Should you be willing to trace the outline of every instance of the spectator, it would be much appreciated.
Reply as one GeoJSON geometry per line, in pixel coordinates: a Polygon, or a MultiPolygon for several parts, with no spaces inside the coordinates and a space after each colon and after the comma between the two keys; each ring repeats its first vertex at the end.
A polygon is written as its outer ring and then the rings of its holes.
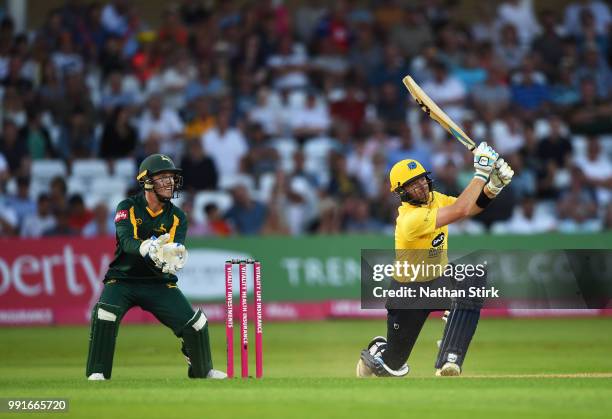
{"type": "Polygon", "coordinates": [[[226,91],[226,87],[223,81],[213,70],[213,65],[209,62],[203,61],[198,64],[197,73],[197,78],[188,83],[185,88],[185,100],[189,102],[202,96],[213,97],[217,97],[222,95],[226,91]]]}
{"type": "Polygon", "coordinates": [[[52,213],[58,210],[66,209],[68,204],[67,197],[67,186],[64,178],[60,176],[57,176],[50,180],[49,189],[49,196],[51,208],[52,213]]]}
{"type": "Polygon", "coordinates": [[[506,69],[513,70],[519,67],[523,60],[528,50],[525,44],[524,44],[519,40],[517,28],[512,23],[505,23],[500,30],[500,38],[495,47],[496,55],[506,69]]]}
{"type": "Polygon", "coordinates": [[[359,233],[363,234],[368,233],[378,233],[381,228],[381,223],[371,217],[367,201],[359,200],[356,204],[348,218],[345,231],[348,233],[359,233]]]}
{"type": "Polygon", "coordinates": [[[22,227],[25,218],[35,213],[36,209],[36,205],[30,198],[30,179],[26,177],[21,176],[17,178],[17,191],[16,195],[12,196],[7,199],[7,204],[16,211],[18,219],[18,227],[22,227]]]}
{"type": "Polygon", "coordinates": [[[49,131],[42,125],[41,118],[41,114],[38,108],[34,106],[28,107],[28,122],[21,130],[19,134],[19,141],[25,143],[28,149],[28,155],[32,160],[47,159],[57,157],[52,143],[49,131]]]}
{"type": "Polygon", "coordinates": [[[585,157],[577,157],[574,164],[583,171],[585,184],[595,189],[598,203],[606,205],[612,200],[612,161],[601,145],[601,141],[595,137],[590,137],[588,140],[587,152],[585,157]]]}
{"type": "Polygon", "coordinates": [[[6,202],[0,194],[0,237],[11,237],[17,235],[19,226],[18,221],[18,216],[15,210],[6,204],[6,202]]]}
{"type": "Polygon", "coordinates": [[[82,197],[78,194],[74,194],[69,198],[68,203],[68,224],[70,228],[76,232],[82,232],[83,228],[94,218],[95,214],[91,210],[87,209],[84,202],[82,197]]]}
{"type": "Polygon", "coordinates": [[[218,172],[214,160],[203,151],[200,141],[190,141],[187,146],[187,152],[181,162],[181,166],[184,181],[183,186],[184,189],[191,192],[203,190],[213,190],[217,189],[218,179],[218,172]]]}
{"type": "Polygon", "coordinates": [[[83,226],[81,232],[84,237],[92,237],[115,236],[115,226],[113,217],[109,213],[107,206],[103,203],[98,203],[93,210],[93,216],[91,220],[83,226]]]}
{"type": "Polygon", "coordinates": [[[0,140],[0,151],[4,156],[8,163],[9,173],[12,175],[21,175],[27,172],[26,167],[28,159],[28,155],[27,144],[19,139],[18,132],[18,128],[12,120],[5,119],[3,123],[2,136],[0,140]]]}
{"type": "Polygon", "coordinates": [[[454,77],[449,75],[447,65],[441,62],[437,62],[432,65],[433,75],[433,79],[427,82],[422,85],[423,90],[427,92],[431,99],[446,112],[449,117],[455,121],[462,121],[465,107],[466,91],[461,82],[454,77]]]}
{"type": "Polygon", "coordinates": [[[225,215],[225,219],[232,225],[232,229],[243,235],[251,235],[260,233],[265,223],[268,212],[267,207],[263,204],[252,199],[246,186],[242,185],[238,185],[232,189],[232,194],[234,203],[225,215]]]}
{"type": "Polygon", "coordinates": [[[502,24],[506,23],[511,24],[515,27],[521,27],[520,33],[521,41],[524,44],[530,44],[533,38],[540,32],[540,28],[535,16],[533,4],[533,0],[508,0],[501,3],[498,8],[498,18],[502,24]]]}
{"type": "Polygon", "coordinates": [[[75,159],[84,159],[93,157],[95,141],[94,143],[93,129],[90,124],[89,120],[83,109],[76,109],[71,116],[67,126],[64,127],[60,136],[58,149],[63,159],[69,161],[75,159]]]}
{"type": "Polygon", "coordinates": [[[524,113],[525,117],[533,117],[537,116],[545,111],[550,99],[550,90],[544,76],[540,73],[534,70],[533,57],[526,57],[523,63],[521,70],[513,77],[511,88],[512,102],[518,109],[524,113]]]}
{"type": "Polygon", "coordinates": [[[135,150],[138,142],[136,129],[130,123],[131,109],[123,106],[119,106],[115,108],[105,124],[102,135],[99,154],[101,158],[108,159],[115,159],[129,157],[135,155],[135,150]]]}
{"type": "Polygon", "coordinates": [[[609,6],[603,2],[598,0],[579,0],[568,5],[565,11],[564,26],[567,33],[571,35],[579,35],[581,30],[580,19],[581,14],[585,9],[591,12],[591,15],[595,17],[595,26],[598,34],[605,34],[612,20],[609,6]]]}
{"type": "Polygon", "coordinates": [[[581,101],[571,108],[569,118],[571,131],[576,134],[596,135],[612,133],[612,121],[609,117],[612,113],[612,103],[601,99],[597,97],[596,83],[591,79],[583,79],[580,84],[581,101]]]}
{"type": "Polygon", "coordinates": [[[376,112],[379,119],[385,120],[390,129],[394,130],[398,130],[400,125],[406,122],[407,114],[407,109],[405,97],[401,95],[395,83],[386,82],[380,87],[378,99],[376,105],[376,112]]]}
{"type": "Polygon", "coordinates": [[[330,106],[330,113],[332,118],[348,123],[351,129],[351,134],[356,135],[363,130],[365,120],[367,104],[365,94],[360,90],[358,86],[354,84],[349,84],[344,90],[343,95],[340,99],[331,101],[330,106]]]}
{"type": "Polygon", "coordinates": [[[498,115],[504,111],[509,105],[511,97],[511,93],[509,88],[505,79],[505,71],[499,66],[495,64],[488,72],[487,77],[484,83],[476,84],[471,91],[471,97],[478,112],[481,113],[488,113],[494,116],[498,115]]]}
{"type": "Polygon", "coordinates": [[[195,98],[188,109],[192,113],[189,117],[188,121],[185,125],[184,134],[186,140],[191,141],[197,141],[208,131],[216,125],[216,119],[210,112],[210,103],[208,98],[203,96],[195,98]]]}
{"type": "Polygon", "coordinates": [[[346,158],[344,155],[337,153],[332,153],[330,156],[331,167],[330,180],[327,188],[327,192],[330,196],[338,198],[345,198],[352,195],[361,195],[362,189],[358,179],[347,171],[346,158]]]}
{"type": "Polygon", "coordinates": [[[431,30],[422,12],[418,7],[412,6],[407,6],[402,13],[403,17],[402,24],[392,26],[389,30],[390,41],[397,45],[405,56],[414,56],[421,51],[424,46],[433,42],[434,40],[431,30]]]}
{"type": "Polygon", "coordinates": [[[274,82],[273,85],[276,89],[295,89],[308,87],[309,82],[306,67],[308,56],[306,49],[300,43],[296,43],[292,37],[288,35],[279,40],[277,50],[269,58],[267,62],[267,67],[271,70],[274,82]]]}
{"type": "Polygon", "coordinates": [[[543,165],[548,165],[550,161],[554,164],[556,168],[567,168],[569,165],[573,149],[571,141],[563,132],[562,120],[557,116],[552,116],[548,119],[549,129],[549,135],[541,140],[538,145],[537,151],[537,155],[543,165]]]}
{"type": "Polygon", "coordinates": [[[207,203],[204,208],[204,213],[206,218],[204,224],[196,224],[195,228],[192,234],[196,235],[211,236],[220,236],[225,237],[231,235],[232,231],[231,227],[226,220],[224,220],[220,211],[217,205],[213,203],[207,203]]]}
{"type": "Polygon", "coordinates": [[[414,159],[420,162],[424,167],[428,169],[432,167],[432,154],[427,145],[423,144],[416,144],[413,138],[412,132],[409,126],[403,123],[400,127],[400,134],[398,147],[390,150],[387,155],[387,168],[388,170],[398,161],[405,159],[414,159]]]}
{"type": "Polygon", "coordinates": [[[174,158],[179,154],[178,142],[176,141],[182,137],[184,131],[183,124],[177,112],[174,110],[163,106],[161,96],[156,94],[149,97],[147,109],[143,113],[139,122],[138,129],[138,135],[141,142],[145,143],[153,141],[158,143],[160,148],[161,153],[169,155],[174,158]]]}
{"type": "Polygon", "coordinates": [[[70,224],[69,213],[67,209],[56,209],[54,212],[54,216],[56,223],[50,228],[44,231],[43,234],[44,237],[60,237],[77,236],[79,233],[79,231],[74,229],[70,224]]]}
{"type": "Polygon", "coordinates": [[[550,81],[556,79],[561,63],[563,48],[563,40],[558,30],[558,24],[555,12],[551,10],[546,10],[541,13],[540,21],[543,27],[543,31],[539,36],[535,38],[532,44],[532,50],[539,58],[539,62],[547,77],[550,81]]]}
{"type": "Polygon", "coordinates": [[[511,219],[506,222],[495,224],[492,228],[492,233],[505,234],[540,234],[555,231],[557,227],[557,223],[554,217],[546,211],[538,211],[536,207],[536,202],[533,196],[527,195],[522,200],[520,205],[514,211],[511,219]]]}
{"type": "Polygon", "coordinates": [[[56,221],[51,209],[51,202],[49,196],[44,193],[38,196],[36,207],[36,212],[25,217],[24,222],[22,223],[20,235],[25,238],[37,238],[42,237],[43,233],[55,227],[56,221]]]}
{"type": "Polygon", "coordinates": [[[585,50],[581,66],[579,66],[575,73],[575,80],[581,80],[588,79],[592,80],[595,84],[597,95],[601,100],[606,100],[612,91],[612,73],[607,62],[597,49],[592,45],[585,50]]]}
{"type": "Polygon", "coordinates": [[[219,113],[217,120],[217,126],[204,134],[201,139],[202,147],[210,156],[213,160],[220,176],[231,176],[239,173],[241,161],[248,151],[248,146],[245,137],[239,128],[230,126],[230,115],[228,111],[224,111],[219,113]]]}
{"type": "Polygon", "coordinates": [[[575,168],[572,172],[570,188],[562,194],[557,206],[559,219],[561,220],[559,224],[559,231],[566,233],[594,232],[599,230],[601,226],[597,216],[597,203],[595,191],[586,185],[584,176],[580,168],[575,168]]]}
{"type": "Polygon", "coordinates": [[[305,106],[301,107],[297,107],[292,110],[289,119],[292,131],[297,139],[302,140],[321,135],[327,132],[330,127],[331,122],[328,107],[319,100],[313,91],[309,91],[306,96],[305,106]]]}
{"type": "Polygon", "coordinates": [[[100,104],[106,113],[111,113],[112,110],[120,106],[127,107],[135,105],[138,99],[134,93],[125,89],[123,83],[123,76],[121,72],[117,71],[114,71],[108,76],[107,85],[103,90],[100,104]]]}

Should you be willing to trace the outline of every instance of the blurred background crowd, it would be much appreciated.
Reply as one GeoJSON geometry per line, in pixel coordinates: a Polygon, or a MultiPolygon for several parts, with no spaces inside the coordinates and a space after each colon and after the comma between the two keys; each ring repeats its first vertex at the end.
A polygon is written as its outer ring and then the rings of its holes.
{"type": "Polygon", "coordinates": [[[483,2],[468,21],[456,17],[461,1],[257,1],[167,1],[158,26],[147,23],[130,0],[97,2],[67,0],[63,6],[49,12],[41,28],[19,33],[11,16],[5,13],[0,24],[0,121],[0,236],[113,235],[114,206],[128,194],[137,191],[136,167],[148,153],[168,153],[184,171],[184,191],[178,203],[190,214],[190,235],[392,233],[399,199],[389,192],[388,170],[398,159],[416,158],[432,173],[436,190],[457,196],[473,175],[471,155],[414,105],[401,80],[408,73],[473,139],[489,141],[512,165],[516,174],[511,186],[479,218],[453,226],[453,230],[468,233],[592,232],[612,229],[612,21],[609,4],[598,1],[574,1],[548,10],[529,0],[483,2]]]}

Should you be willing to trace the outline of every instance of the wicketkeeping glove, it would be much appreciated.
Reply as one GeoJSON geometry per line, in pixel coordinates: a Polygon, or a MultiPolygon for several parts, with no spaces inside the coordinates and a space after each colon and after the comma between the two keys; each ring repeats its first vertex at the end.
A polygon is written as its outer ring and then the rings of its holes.
{"type": "Polygon", "coordinates": [[[142,257],[148,257],[152,260],[156,267],[162,269],[163,265],[162,256],[162,247],[170,241],[170,234],[165,234],[157,238],[153,237],[142,242],[139,249],[140,253],[142,257]]]}
{"type": "Polygon", "coordinates": [[[494,165],[499,156],[499,154],[490,146],[485,142],[481,142],[474,152],[474,161],[475,177],[478,177],[486,181],[488,180],[491,173],[494,165]]]}
{"type": "Polygon", "coordinates": [[[162,246],[161,252],[162,272],[166,273],[175,274],[184,267],[188,256],[185,246],[179,243],[169,243],[162,246]]]}
{"type": "Polygon", "coordinates": [[[495,167],[490,176],[489,182],[485,186],[489,191],[492,195],[498,195],[504,187],[510,183],[514,174],[514,172],[508,163],[503,160],[504,159],[499,159],[495,167]]]}

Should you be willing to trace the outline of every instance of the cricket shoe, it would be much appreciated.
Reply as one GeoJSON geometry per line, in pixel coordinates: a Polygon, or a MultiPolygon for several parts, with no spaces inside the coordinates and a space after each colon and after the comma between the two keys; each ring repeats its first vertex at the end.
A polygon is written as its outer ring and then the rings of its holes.
{"type": "Polygon", "coordinates": [[[213,369],[212,369],[208,372],[207,377],[209,379],[227,379],[227,374],[224,372],[219,370],[213,369]]]}
{"type": "Polygon", "coordinates": [[[374,376],[379,377],[402,377],[408,374],[409,368],[407,364],[404,364],[400,369],[395,370],[386,365],[382,358],[382,354],[386,348],[387,342],[384,337],[379,336],[372,339],[368,345],[367,349],[362,350],[361,355],[356,368],[356,375],[361,378],[374,376]]]}
{"type": "Polygon", "coordinates": [[[451,362],[447,362],[439,369],[437,369],[435,375],[438,376],[458,376],[461,374],[461,370],[460,366],[455,363],[451,362]]]}
{"type": "Polygon", "coordinates": [[[92,373],[88,378],[89,381],[101,381],[106,380],[106,379],[102,373],[92,373]]]}

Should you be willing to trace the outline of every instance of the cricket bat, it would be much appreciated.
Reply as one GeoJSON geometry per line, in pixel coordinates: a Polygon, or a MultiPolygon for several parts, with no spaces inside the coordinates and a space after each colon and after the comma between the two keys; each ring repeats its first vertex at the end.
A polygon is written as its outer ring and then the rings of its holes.
{"type": "Polygon", "coordinates": [[[417,103],[421,108],[430,118],[434,120],[472,152],[476,149],[476,143],[435,103],[410,76],[407,76],[402,79],[404,84],[417,103]]]}

